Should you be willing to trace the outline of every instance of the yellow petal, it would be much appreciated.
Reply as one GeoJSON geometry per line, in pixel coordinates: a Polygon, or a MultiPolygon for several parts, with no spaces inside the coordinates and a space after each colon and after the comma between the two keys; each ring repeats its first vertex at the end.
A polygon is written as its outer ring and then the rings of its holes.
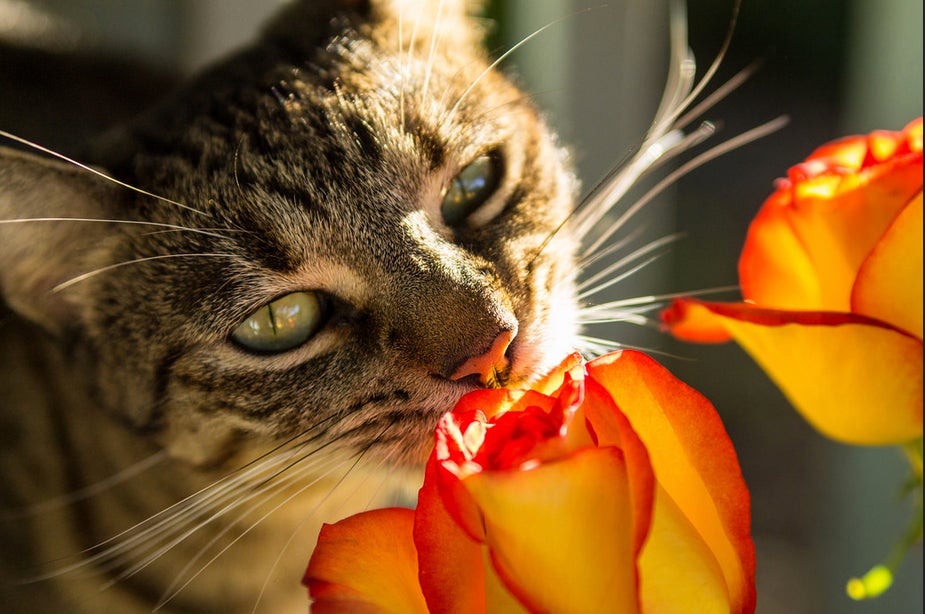
{"type": "Polygon", "coordinates": [[[696,611],[700,614],[728,614],[730,610],[730,600],[722,570],[711,550],[704,542],[697,530],[670,496],[660,487],[656,492],[654,513],[650,535],[639,560],[640,572],[640,593],[643,610],[648,614],[670,614],[693,611],[692,604],[696,604],[696,611]]]}
{"type": "Polygon", "coordinates": [[[923,332],[923,206],[922,195],[920,191],[917,196],[897,218],[865,261],[858,274],[852,297],[852,310],[892,324],[922,339],[923,332]]]}
{"type": "Polygon", "coordinates": [[[922,436],[922,341],[864,316],[823,312],[795,312],[767,310],[744,304],[692,303],[688,308],[709,310],[769,375],[806,419],[825,435],[847,443],[863,445],[899,444],[922,436]]]}
{"type": "Polygon", "coordinates": [[[312,613],[427,613],[427,607],[419,585],[417,556],[412,537],[414,513],[411,509],[390,508],[366,512],[323,527],[303,581],[308,587],[313,601],[312,613]]]}
{"type": "Polygon", "coordinates": [[[631,613],[637,611],[636,566],[633,550],[632,507],[626,469],[620,452],[615,448],[583,449],[560,461],[542,464],[528,471],[488,471],[465,478],[464,484],[477,502],[484,516],[487,541],[495,568],[509,590],[532,611],[573,612],[613,611],[631,613]]]}
{"type": "Polygon", "coordinates": [[[696,528],[720,565],[728,591],[731,612],[752,612],[755,602],[754,574],[755,570],[754,547],[750,532],[750,498],[731,442],[715,409],[702,395],[679,380],[650,357],[633,350],[601,356],[587,364],[589,377],[602,384],[610,393],[646,446],[658,483],[680,507],[687,518],[696,528]]]}
{"type": "Polygon", "coordinates": [[[740,281],[745,299],[768,308],[849,312],[851,293],[860,266],[896,217],[922,188],[921,122],[917,121],[900,132],[879,132],[863,137],[849,137],[820,148],[804,162],[791,168],[787,179],[779,181],[777,191],[769,197],[750,227],[739,265],[740,281]]]}

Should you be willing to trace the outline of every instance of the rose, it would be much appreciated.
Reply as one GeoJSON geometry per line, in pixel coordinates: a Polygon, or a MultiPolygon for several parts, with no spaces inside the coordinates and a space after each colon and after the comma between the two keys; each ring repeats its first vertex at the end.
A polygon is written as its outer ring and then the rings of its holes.
{"type": "Polygon", "coordinates": [[[734,339],[760,364],[809,422],[829,437],[852,444],[901,444],[922,437],[922,320],[923,316],[922,159],[922,118],[917,119],[900,132],[879,131],[836,141],[817,149],[806,161],[791,168],[752,222],[738,265],[744,303],[709,303],[680,298],[662,316],[667,326],[678,338],[707,342],[734,339]]]}
{"type": "Polygon", "coordinates": [[[731,444],[711,404],[643,354],[626,350],[582,364],[576,355],[531,391],[485,390],[466,395],[439,423],[416,510],[388,509],[364,513],[324,527],[304,578],[314,602],[313,611],[476,612],[559,611],[689,611],[692,602],[703,612],[751,612],[754,608],[754,550],[749,531],[749,497],[731,444]]]}

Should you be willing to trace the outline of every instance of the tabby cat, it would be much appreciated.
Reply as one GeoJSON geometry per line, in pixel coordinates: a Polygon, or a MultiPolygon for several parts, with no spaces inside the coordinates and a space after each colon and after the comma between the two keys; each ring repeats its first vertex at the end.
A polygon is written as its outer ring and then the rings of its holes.
{"type": "MultiPolygon", "coordinates": [[[[595,205],[574,216],[576,184],[565,154],[530,100],[493,66],[482,49],[482,22],[470,17],[478,7],[463,0],[302,0],[288,5],[253,45],[210,69],[124,127],[97,138],[79,156],[83,165],[11,148],[0,149],[0,316],[2,549],[0,611],[215,612],[303,612],[308,602],[299,582],[319,524],[371,505],[414,502],[402,490],[404,472],[414,473],[428,451],[434,421],[462,395],[481,386],[521,385],[536,378],[579,345],[575,273],[577,241],[607,210],[595,205]]],[[[653,130],[651,139],[666,135],[678,105],[653,130]]]]}

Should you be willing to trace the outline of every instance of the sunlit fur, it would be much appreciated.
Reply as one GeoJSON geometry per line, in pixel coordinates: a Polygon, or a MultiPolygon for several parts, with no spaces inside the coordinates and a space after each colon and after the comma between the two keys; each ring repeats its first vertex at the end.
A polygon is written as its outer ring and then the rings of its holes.
{"type": "MultiPolygon", "coordinates": [[[[708,125],[684,136],[682,114],[696,94],[681,15],[673,28],[674,69],[652,131],[631,161],[582,203],[566,156],[530,101],[490,63],[481,48],[480,22],[466,16],[477,8],[461,0],[305,0],[288,6],[254,45],[209,70],[130,125],[96,140],[76,161],[0,149],[0,286],[7,309],[0,322],[3,517],[0,610],[59,611],[302,611],[307,599],[298,581],[319,524],[369,506],[413,502],[414,473],[427,453],[435,420],[478,381],[452,378],[458,365],[485,352],[502,331],[515,332],[502,383],[520,386],[538,377],[574,348],[597,352],[613,343],[579,335],[579,325],[599,321],[644,321],[659,297],[579,308],[610,283],[641,268],[670,238],[631,249],[608,247],[598,222],[640,176],[709,135],[708,125]],[[320,332],[299,348],[276,355],[251,355],[229,339],[249,313],[285,294],[304,290],[323,292],[331,313],[320,332]],[[443,192],[462,168],[487,152],[503,160],[501,185],[479,215],[459,227],[447,226],[439,214],[443,192]],[[603,274],[576,284],[579,268],[603,258],[603,274]]],[[[636,210],[630,206],[613,230],[621,230],[636,210]]],[[[684,173],[723,148],[680,168],[684,173]]]]}

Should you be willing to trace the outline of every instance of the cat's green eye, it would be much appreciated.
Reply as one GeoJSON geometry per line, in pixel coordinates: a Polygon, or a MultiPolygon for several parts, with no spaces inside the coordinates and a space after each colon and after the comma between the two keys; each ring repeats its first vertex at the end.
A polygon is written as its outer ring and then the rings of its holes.
{"type": "Polygon", "coordinates": [[[323,320],[323,306],[317,294],[312,292],[295,292],[279,298],[259,308],[237,327],[231,338],[244,349],[258,353],[278,353],[290,350],[303,344],[316,332],[323,320]]]}
{"type": "Polygon", "coordinates": [[[450,226],[456,226],[462,223],[474,212],[485,203],[496,190],[500,182],[501,175],[499,161],[492,155],[482,155],[468,165],[455,177],[445,193],[441,207],[442,216],[446,224],[450,226]]]}

